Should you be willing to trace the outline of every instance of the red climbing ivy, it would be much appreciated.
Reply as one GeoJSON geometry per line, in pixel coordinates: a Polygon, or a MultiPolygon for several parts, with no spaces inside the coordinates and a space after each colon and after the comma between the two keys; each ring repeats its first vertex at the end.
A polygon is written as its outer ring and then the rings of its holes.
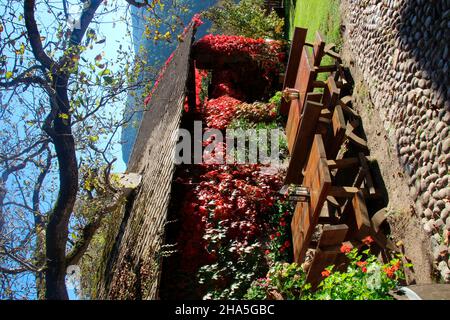
{"type": "Polygon", "coordinates": [[[235,115],[236,111],[236,107],[241,103],[241,101],[226,95],[220,97],[216,99],[209,100],[206,104],[205,113],[205,119],[208,127],[212,128],[221,129],[225,129],[228,125],[233,119],[235,115]]]}

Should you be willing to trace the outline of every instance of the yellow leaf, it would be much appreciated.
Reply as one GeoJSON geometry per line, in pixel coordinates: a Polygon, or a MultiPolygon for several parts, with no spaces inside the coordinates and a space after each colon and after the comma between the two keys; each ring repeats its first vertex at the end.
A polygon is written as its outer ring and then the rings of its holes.
{"type": "Polygon", "coordinates": [[[59,116],[59,118],[67,120],[69,117],[69,115],[65,113],[61,113],[57,116],[59,116]]]}
{"type": "Polygon", "coordinates": [[[6,79],[10,79],[13,75],[14,74],[10,71],[8,71],[8,73],[7,71],[5,75],[6,79]]]}
{"type": "Polygon", "coordinates": [[[89,136],[89,140],[92,142],[95,142],[99,140],[99,137],[97,136],[89,136]]]}

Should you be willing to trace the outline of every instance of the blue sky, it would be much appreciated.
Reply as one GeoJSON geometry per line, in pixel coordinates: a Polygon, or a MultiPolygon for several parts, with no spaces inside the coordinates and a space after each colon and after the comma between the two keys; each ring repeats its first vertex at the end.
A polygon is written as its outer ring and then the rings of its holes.
{"type": "MultiPolygon", "coordinates": [[[[93,61],[96,55],[100,52],[105,52],[104,58],[111,61],[117,60],[118,56],[117,49],[121,44],[123,48],[133,47],[131,36],[126,31],[130,30],[131,22],[130,14],[127,10],[126,2],[123,0],[119,0],[119,4],[117,10],[108,14],[101,15],[95,22],[100,24],[100,30],[101,32],[100,39],[107,39],[103,44],[95,44],[94,50],[87,50],[82,57],[89,61],[93,61]]],[[[113,172],[123,172],[127,169],[122,157],[122,149],[119,142],[121,137],[121,130],[115,134],[115,142],[111,155],[117,158],[113,172]]],[[[127,99],[125,99],[114,104],[107,105],[106,112],[111,112],[116,115],[117,119],[122,119],[123,111],[127,99]]],[[[50,25],[54,16],[43,14],[45,18],[40,20],[41,25],[50,25]]],[[[72,17],[77,18],[80,11],[80,6],[71,6],[68,11],[74,16],[72,17]]],[[[55,198],[55,195],[48,195],[49,199],[48,207],[44,210],[49,210],[55,198]]],[[[71,299],[77,299],[74,290],[68,290],[71,299]]],[[[119,67],[111,64],[109,67],[113,73],[119,67]]],[[[196,5],[201,5],[201,3],[209,2],[214,0],[200,0],[196,5]]],[[[41,34],[46,37],[45,32],[41,29],[41,34]]],[[[24,95],[31,95],[31,93],[25,92],[24,95]]],[[[31,173],[24,171],[25,175],[31,173]]],[[[55,177],[57,172],[51,174],[55,177]]],[[[207,29],[203,27],[203,33],[207,29]]],[[[130,56],[134,52],[130,50],[130,56]]],[[[162,61],[166,60],[162,57],[162,61]]]]}

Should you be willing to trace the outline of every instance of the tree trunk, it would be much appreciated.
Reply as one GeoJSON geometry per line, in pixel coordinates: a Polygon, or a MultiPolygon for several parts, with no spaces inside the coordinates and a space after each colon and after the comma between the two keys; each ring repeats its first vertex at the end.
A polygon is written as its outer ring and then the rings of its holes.
{"type": "Polygon", "coordinates": [[[59,177],[60,185],[58,198],[49,218],[46,233],[46,250],[47,266],[45,274],[46,299],[68,299],[67,289],[65,284],[66,266],[66,245],[68,237],[68,227],[69,221],[76,199],[78,187],[78,172],[74,139],[72,134],[68,95],[67,90],[68,76],[54,75],[55,80],[53,86],[56,92],[56,108],[58,112],[53,121],[54,127],[54,132],[52,137],[56,152],[59,166],[59,177]],[[67,118],[61,115],[63,114],[67,115],[67,118]]]}
{"type": "MultiPolygon", "coordinates": [[[[36,229],[36,246],[34,255],[35,257],[35,261],[37,266],[45,266],[45,236],[43,227],[39,225],[36,229]]],[[[45,276],[44,272],[38,272],[35,277],[37,277],[35,281],[37,294],[37,299],[41,300],[45,299],[45,276]]]]}

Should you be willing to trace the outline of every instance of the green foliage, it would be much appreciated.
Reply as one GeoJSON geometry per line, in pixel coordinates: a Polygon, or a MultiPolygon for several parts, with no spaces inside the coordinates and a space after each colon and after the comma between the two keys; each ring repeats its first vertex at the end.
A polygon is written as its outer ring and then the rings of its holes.
{"type": "Polygon", "coordinates": [[[242,0],[237,3],[232,0],[224,0],[221,6],[214,7],[208,10],[203,16],[212,21],[212,25],[211,32],[232,35],[237,35],[252,38],[269,38],[279,40],[283,40],[283,32],[284,20],[278,17],[274,11],[267,14],[264,8],[264,0],[242,0]]]}
{"type": "Polygon", "coordinates": [[[226,240],[228,228],[224,226],[219,222],[216,228],[212,230],[203,237],[210,243],[209,248],[210,252],[217,252],[217,263],[202,266],[198,273],[198,280],[201,285],[208,284],[207,293],[203,299],[241,299],[251,285],[254,279],[267,271],[267,264],[261,252],[261,245],[258,241],[243,247],[237,241],[229,242],[223,241],[226,240]],[[224,279],[234,279],[229,286],[224,279]]]}
{"type": "Polygon", "coordinates": [[[269,222],[273,229],[273,233],[269,235],[270,241],[268,247],[268,257],[273,261],[292,261],[292,250],[290,226],[295,207],[293,202],[288,201],[278,200],[275,205],[274,212],[271,216],[269,222]]]}
{"type": "Polygon", "coordinates": [[[200,96],[200,101],[201,103],[205,103],[208,99],[208,89],[211,82],[212,77],[212,73],[211,72],[207,72],[205,77],[202,77],[200,91],[199,98],[200,96]]]}
{"type": "Polygon", "coordinates": [[[401,263],[400,256],[391,260],[388,264],[383,264],[377,260],[376,256],[372,255],[368,249],[359,254],[356,248],[347,253],[349,264],[345,272],[334,271],[335,267],[331,266],[327,267],[322,273],[323,278],[316,291],[312,292],[310,284],[306,283],[306,275],[300,266],[294,263],[292,264],[276,262],[269,271],[266,277],[253,282],[246,294],[244,298],[251,299],[272,299],[275,295],[282,296],[283,299],[294,300],[390,300],[394,299],[388,293],[397,287],[400,282],[404,280],[404,275],[401,263]]]}
{"type": "Polygon", "coordinates": [[[305,282],[306,275],[300,266],[295,263],[290,264],[286,263],[276,262],[270,269],[266,278],[262,278],[254,281],[245,296],[245,299],[257,300],[272,299],[276,295],[281,295],[284,299],[293,300],[298,300],[310,295],[309,289],[310,285],[305,282]]]}
{"type": "MultiPolygon", "coordinates": [[[[277,121],[274,121],[266,123],[262,122],[258,123],[254,123],[249,121],[244,118],[236,118],[228,125],[228,129],[232,129],[236,130],[239,129],[246,130],[251,129],[255,129],[259,137],[259,130],[266,130],[269,132],[268,137],[270,136],[270,130],[275,129],[280,129],[279,142],[278,140],[279,146],[279,153],[284,156],[288,154],[288,150],[287,141],[286,137],[284,133],[284,129],[279,125],[277,121]]],[[[250,137],[246,136],[246,144],[249,145],[250,141],[250,137]]],[[[271,141],[269,137],[268,147],[270,151],[271,145],[271,141]]],[[[248,152],[247,148],[245,152],[248,152]]]]}
{"type": "MultiPolygon", "coordinates": [[[[295,18],[294,23],[295,27],[299,27],[308,28],[307,42],[313,42],[317,31],[320,31],[323,35],[328,43],[334,43],[339,46],[342,42],[340,34],[340,17],[339,10],[340,0],[317,0],[313,1],[305,0],[297,0],[295,7],[292,7],[292,10],[295,10],[295,18]]],[[[291,37],[293,34],[293,28],[291,31],[291,37]]]]}
{"type": "MultiPolygon", "coordinates": [[[[305,0],[297,0],[295,7],[291,6],[291,10],[295,10],[295,17],[294,22],[291,26],[290,31],[290,37],[292,39],[294,27],[302,27],[308,29],[307,39],[306,40],[311,43],[314,42],[316,32],[318,31],[323,35],[325,40],[328,44],[333,42],[336,46],[336,51],[340,51],[342,47],[342,37],[340,31],[341,20],[340,15],[340,0],[317,0],[313,1],[305,0]]],[[[322,60],[322,65],[326,65],[333,64],[332,58],[325,56],[322,60]]],[[[321,74],[318,80],[327,80],[321,74]]]]}
{"type": "Polygon", "coordinates": [[[312,299],[321,300],[392,300],[393,298],[389,295],[389,291],[397,287],[399,281],[404,279],[403,271],[400,267],[400,260],[397,258],[392,260],[387,264],[381,264],[374,255],[370,255],[369,250],[363,252],[367,259],[362,260],[363,256],[359,254],[356,248],[346,255],[351,260],[346,272],[333,272],[333,265],[326,269],[331,274],[319,284],[319,289],[312,297],[312,299]]]}
{"type": "Polygon", "coordinates": [[[281,91],[277,91],[273,97],[269,100],[269,102],[275,104],[279,107],[281,105],[282,99],[282,93],[281,91]]]}

